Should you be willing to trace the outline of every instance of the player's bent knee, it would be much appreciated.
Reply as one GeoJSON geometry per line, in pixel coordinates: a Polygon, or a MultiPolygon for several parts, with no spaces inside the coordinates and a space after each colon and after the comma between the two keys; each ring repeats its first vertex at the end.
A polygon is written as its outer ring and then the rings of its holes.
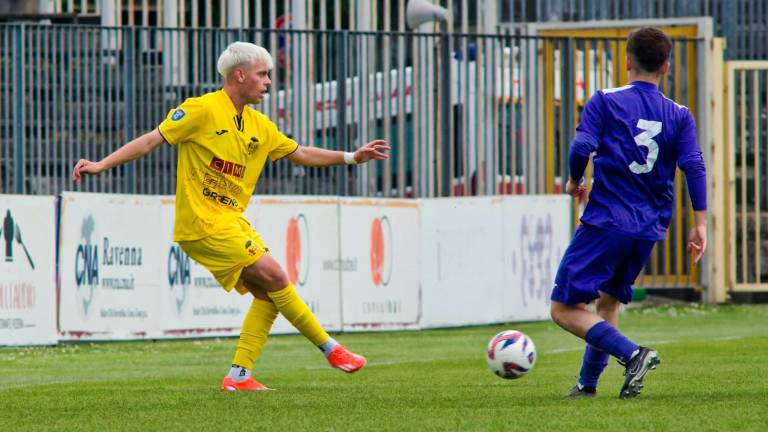
{"type": "Polygon", "coordinates": [[[289,282],[286,274],[274,259],[267,255],[244,270],[244,276],[246,281],[267,291],[277,291],[287,286],[289,282]]]}
{"type": "Polygon", "coordinates": [[[550,309],[550,316],[553,321],[559,325],[561,323],[563,311],[565,305],[558,302],[552,301],[550,309]]]}
{"type": "Polygon", "coordinates": [[[243,282],[245,287],[255,298],[263,301],[272,302],[271,298],[267,295],[266,290],[262,288],[254,283],[244,280],[243,282]]]}
{"type": "Polygon", "coordinates": [[[573,322],[573,319],[578,315],[574,315],[586,310],[587,305],[582,303],[573,305],[564,304],[556,301],[551,301],[550,316],[555,323],[564,328],[568,327],[570,322],[573,322]]]}
{"type": "Polygon", "coordinates": [[[290,282],[285,273],[282,269],[278,268],[272,275],[271,273],[269,280],[270,282],[266,290],[273,291],[277,291],[282,289],[286,287],[290,282]]]}
{"type": "Polygon", "coordinates": [[[553,309],[551,309],[550,312],[550,318],[551,318],[553,322],[558,323],[558,318],[557,311],[556,311],[553,309]]]}

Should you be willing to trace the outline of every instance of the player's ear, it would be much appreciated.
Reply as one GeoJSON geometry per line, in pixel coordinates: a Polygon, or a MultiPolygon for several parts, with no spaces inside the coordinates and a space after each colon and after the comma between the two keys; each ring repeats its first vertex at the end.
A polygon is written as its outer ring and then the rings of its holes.
{"type": "Polygon", "coordinates": [[[232,72],[232,76],[236,83],[243,83],[245,79],[245,75],[244,71],[240,68],[235,68],[232,72]]]}
{"type": "Polygon", "coordinates": [[[664,65],[661,70],[661,75],[663,76],[667,74],[671,66],[670,62],[668,60],[664,65]]]}
{"type": "Polygon", "coordinates": [[[632,58],[628,53],[626,56],[626,69],[627,71],[631,71],[632,69],[632,58]]]}

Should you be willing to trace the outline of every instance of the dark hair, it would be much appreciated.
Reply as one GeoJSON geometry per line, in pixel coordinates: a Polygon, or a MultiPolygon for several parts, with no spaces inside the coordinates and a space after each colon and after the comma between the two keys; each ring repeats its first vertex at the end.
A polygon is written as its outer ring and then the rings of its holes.
{"type": "Polygon", "coordinates": [[[670,39],[662,30],[652,27],[645,27],[634,30],[630,33],[627,40],[627,52],[631,57],[636,68],[649,73],[659,72],[662,68],[669,58],[672,45],[670,39]]]}

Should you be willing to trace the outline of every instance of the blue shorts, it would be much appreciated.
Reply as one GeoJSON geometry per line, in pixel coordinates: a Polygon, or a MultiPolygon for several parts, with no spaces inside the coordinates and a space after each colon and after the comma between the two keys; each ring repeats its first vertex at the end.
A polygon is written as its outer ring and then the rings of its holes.
{"type": "Polygon", "coordinates": [[[631,301],[633,294],[632,285],[647,261],[656,241],[632,238],[603,228],[582,224],[577,229],[573,238],[562,259],[555,278],[555,283],[551,296],[551,300],[570,305],[590,302],[600,297],[599,291],[605,292],[625,304],[631,301]]]}

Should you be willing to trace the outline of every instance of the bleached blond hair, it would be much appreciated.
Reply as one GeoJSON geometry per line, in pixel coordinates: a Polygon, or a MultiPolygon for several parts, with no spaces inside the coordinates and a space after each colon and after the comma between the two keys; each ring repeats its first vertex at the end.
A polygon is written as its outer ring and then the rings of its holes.
{"type": "Polygon", "coordinates": [[[231,44],[220,54],[217,63],[217,70],[225,80],[233,69],[244,66],[253,64],[258,62],[262,62],[271,70],[274,65],[273,59],[269,52],[264,48],[252,43],[238,41],[231,44]]]}

